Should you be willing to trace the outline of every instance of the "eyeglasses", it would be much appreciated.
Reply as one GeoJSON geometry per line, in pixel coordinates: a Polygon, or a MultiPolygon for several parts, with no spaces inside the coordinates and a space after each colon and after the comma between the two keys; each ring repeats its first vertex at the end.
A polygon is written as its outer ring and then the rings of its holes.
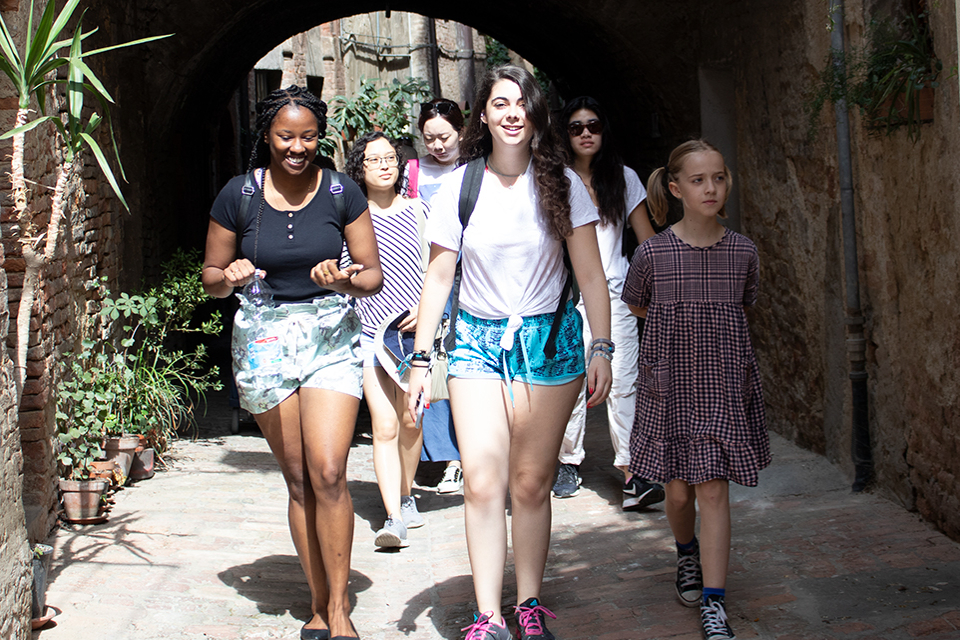
{"type": "Polygon", "coordinates": [[[379,168],[384,162],[387,167],[394,167],[398,166],[398,156],[394,154],[384,156],[376,157],[377,156],[365,157],[363,161],[364,165],[369,168],[379,168]]]}
{"type": "Polygon", "coordinates": [[[446,102],[430,103],[421,103],[421,112],[435,111],[441,115],[447,115],[451,113],[456,106],[454,102],[446,102]]]}
{"type": "Polygon", "coordinates": [[[603,129],[603,125],[601,121],[595,119],[584,123],[577,121],[572,122],[567,125],[568,134],[574,137],[580,136],[585,128],[592,134],[596,135],[601,133],[603,129]]]}

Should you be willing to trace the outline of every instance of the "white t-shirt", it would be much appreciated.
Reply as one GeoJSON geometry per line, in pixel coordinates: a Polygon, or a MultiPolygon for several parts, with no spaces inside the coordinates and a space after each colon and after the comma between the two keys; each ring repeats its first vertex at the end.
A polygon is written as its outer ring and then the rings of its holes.
{"type": "MultiPolygon", "coordinates": [[[[488,170],[484,172],[480,193],[466,230],[462,230],[459,218],[459,194],[466,165],[459,167],[445,180],[431,204],[431,215],[428,221],[427,236],[431,242],[454,251],[462,250],[462,273],[459,297],[459,306],[474,316],[490,319],[537,315],[556,311],[566,276],[561,242],[553,238],[537,209],[532,161],[510,189],[503,188],[497,177],[488,170]]],[[[565,173],[570,182],[571,223],[574,228],[596,222],[598,215],[586,189],[573,170],[568,168],[565,173]]]]}
{"type": "Polygon", "coordinates": [[[419,167],[417,181],[418,194],[421,199],[429,203],[438,191],[443,178],[453,172],[456,168],[456,163],[452,163],[448,165],[442,165],[436,162],[435,158],[431,155],[427,155],[419,160],[419,167]]]}
{"type": "MultiPolygon", "coordinates": [[[[622,256],[622,237],[626,222],[626,218],[614,225],[601,222],[597,224],[597,235],[603,268],[609,288],[614,291],[621,291],[629,268],[629,256],[622,256]]],[[[628,218],[631,213],[646,197],[646,191],[636,172],[625,165],[623,168],[626,185],[625,194],[625,216],[628,218]]],[[[582,182],[577,175],[577,181],[582,182]]]]}

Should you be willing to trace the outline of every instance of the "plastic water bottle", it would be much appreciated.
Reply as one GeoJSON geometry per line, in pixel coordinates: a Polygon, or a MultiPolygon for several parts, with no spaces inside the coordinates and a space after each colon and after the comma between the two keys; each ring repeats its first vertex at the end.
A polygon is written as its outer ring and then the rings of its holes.
{"type": "Polygon", "coordinates": [[[250,332],[247,351],[250,369],[268,386],[279,386],[282,382],[282,361],[283,355],[282,342],[276,330],[276,325],[271,322],[276,316],[272,290],[263,278],[262,271],[257,269],[253,278],[243,289],[243,295],[254,308],[253,313],[254,326],[250,332]]]}

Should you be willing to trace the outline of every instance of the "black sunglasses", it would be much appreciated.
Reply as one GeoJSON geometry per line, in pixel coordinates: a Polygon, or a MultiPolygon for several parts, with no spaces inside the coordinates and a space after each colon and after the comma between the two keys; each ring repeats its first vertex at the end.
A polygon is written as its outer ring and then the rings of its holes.
{"type": "Polygon", "coordinates": [[[570,135],[575,137],[580,136],[585,128],[592,134],[596,135],[601,133],[603,129],[603,125],[601,121],[597,120],[590,120],[589,122],[583,123],[576,121],[572,122],[567,125],[567,129],[570,135]]]}
{"type": "Polygon", "coordinates": [[[421,112],[435,111],[441,115],[446,115],[450,114],[456,105],[451,102],[440,102],[438,103],[421,103],[421,112]]]}

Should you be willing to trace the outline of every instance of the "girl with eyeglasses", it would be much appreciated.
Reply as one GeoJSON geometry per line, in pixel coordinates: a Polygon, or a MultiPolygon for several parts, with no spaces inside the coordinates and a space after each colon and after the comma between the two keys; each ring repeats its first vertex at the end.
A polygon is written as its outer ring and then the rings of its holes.
{"type": "MultiPolygon", "coordinates": [[[[623,510],[636,510],[664,500],[664,487],[633,476],[629,471],[630,457],[629,444],[635,409],[639,341],[637,321],[620,298],[629,264],[622,239],[625,232],[634,234],[638,244],[654,235],[645,204],[646,192],[636,172],[623,164],[615,145],[615,137],[603,109],[595,99],[583,95],[566,103],[559,119],[568,162],[589,192],[600,216],[597,235],[611,306],[611,336],[617,347],[617,358],[613,364],[613,385],[606,401],[609,430],[615,456],[613,465],[624,474],[622,505],[623,510]]],[[[579,466],[585,458],[583,443],[586,424],[586,392],[582,391],[567,426],[559,458],[560,467],[553,491],[555,497],[564,498],[576,495],[580,486],[579,466]]],[[[584,333],[589,337],[591,333],[587,322],[584,333]]]]}
{"type": "Polygon", "coordinates": [[[479,163],[456,169],[435,195],[428,227],[432,253],[421,300],[410,382],[410,414],[415,414],[419,394],[431,387],[427,369],[435,333],[454,281],[458,253],[463,253],[455,347],[448,356],[449,391],[464,470],[465,526],[477,606],[474,622],[465,631],[467,640],[506,640],[512,637],[501,614],[502,587],[507,554],[506,496],[510,494],[517,603],[514,609],[520,640],[552,639],[545,620],[556,616],[541,604],[541,590],[550,540],[551,518],[550,491],[563,431],[586,375],[591,405],[602,403],[610,389],[613,344],[609,339],[609,301],[595,233],[596,211],[582,183],[564,165],[561,147],[550,125],[546,100],[535,77],[523,68],[509,65],[490,70],[480,85],[463,144],[465,158],[479,163]],[[597,340],[589,363],[585,363],[581,319],[565,288],[564,242],[586,302],[586,311],[597,340]],[[461,225],[458,204],[466,171],[481,169],[480,191],[466,228],[461,225]],[[558,316],[558,330],[551,339],[554,318],[558,316]]]}
{"type": "Polygon", "coordinates": [[[384,276],[383,288],[375,295],[357,300],[357,310],[362,321],[361,348],[363,355],[363,389],[372,420],[374,469],[387,518],[375,538],[376,547],[395,548],[408,546],[406,530],[423,526],[425,522],[411,493],[422,445],[422,433],[406,412],[406,394],[374,356],[374,337],[380,325],[400,311],[409,310],[409,315],[398,325],[402,333],[416,330],[418,303],[425,269],[421,237],[429,207],[422,199],[404,197],[403,179],[400,173],[403,157],[400,145],[378,131],[360,136],[347,156],[345,172],[360,186],[367,198],[384,276]]]}
{"type": "MultiPolygon", "coordinates": [[[[436,193],[443,179],[455,169],[460,156],[460,145],[463,135],[464,117],[459,107],[454,101],[442,98],[437,98],[422,104],[418,124],[424,145],[429,153],[425,158],[411,160],[408,164],[408,174],[411,184],[411,190],[428,203],[436,193]]],[[[437,489],[437,494],[452,494],[461,491],[463,483],[462,466],[452,419],[443,420],[438,419],[444,411],[449,417],[449,400],[440,400],[430,404],[434,419],[424,421],[421,460],[447,463],[437,489]]]]}
{"type": "Polygon", "coordinates": [[[251,281],[258,269],[273,291],[274,308],[261,310],[241,292],[241,306],[235,317],[232,343],[233,367],[242,407],[252,413],[276,458],[288,489],[288,520],[296,550],[310,589],[312,617],[299,632],[303,640],[342,640],[358,637],[350,619],[348,584],[355,515],[346,480],[346,465],[361,397],[360,321],[346,296],[361,299],[379,291],[382,281],[374,230],[364,195],[350,179],[312,164],[326,127],[326,104],[299,86],[274,91],[256,106],[256,145],[249,164],[255,184],[245,196],[245,176],[234,177],[220,192],[211,210],[202,280],[208,295],[225,298],[251,281]],[[270,363],[281,368],[275,375],[262,375],[258,354],[264,346],[271,350],[270,363]],[[345,243],[354,264],[340,269],[340,257],[345,243]]]}

